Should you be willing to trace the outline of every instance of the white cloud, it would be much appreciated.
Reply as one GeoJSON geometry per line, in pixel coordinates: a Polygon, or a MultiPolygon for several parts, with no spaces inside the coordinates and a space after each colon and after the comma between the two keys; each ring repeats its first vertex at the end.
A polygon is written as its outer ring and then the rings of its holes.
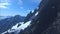
{"type": "Polygon", "coordinates": [[[7,8],[8,5],[10,5],[9,0],[1,0],[0,3],[0,8],[7,8]]]}
{"type": "Polygon", "coordinates": [[[8,3],[0,3],[0,8],[7,8],[7,5],[11,5],[8,3]]]}
{"type": "Polygon", "coordinates": [[[6,8],[8,7],[2,6],[0,6],[0,8],[6,8]]]}
{"type": "Polygon", "coordinates": [[[5,3],[10,2],[10,0],[0,0],[0,3],[5,3]]]}

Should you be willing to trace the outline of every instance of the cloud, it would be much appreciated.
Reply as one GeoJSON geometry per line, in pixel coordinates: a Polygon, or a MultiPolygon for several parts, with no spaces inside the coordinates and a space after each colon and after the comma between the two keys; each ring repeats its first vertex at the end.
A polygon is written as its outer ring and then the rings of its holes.
{"type": "Polygon", "coordinates": [[[0,3],[0,8],[7,8],[8,5],[10,5],[9,0],[1,0],[0,3]]]}
{"type": "Polygon", "coordinates": [[[10,0],[0,0],[0,3],[6,3],[10,2],[10,0]]]}
{"type": "Polygon", "coordinates": [[[11,4],[7,3],[0,3],[0,8],[8,8],[6,7],[11,4]]]}

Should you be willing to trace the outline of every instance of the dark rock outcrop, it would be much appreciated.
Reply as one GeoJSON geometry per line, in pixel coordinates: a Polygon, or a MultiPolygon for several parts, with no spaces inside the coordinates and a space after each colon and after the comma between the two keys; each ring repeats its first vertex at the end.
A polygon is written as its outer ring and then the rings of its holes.
{"type": "Polygon", "coordinates": [[[57,15],[59,14],[60,15],[59,11],[60,12],[59,8],[60,10],[60,1],[58,0],[42,0],[42,1],[39,6],[39,10],[38,8],[39,13],[36,17],[35,15],[35,19],[32,20],[31,25],[30,27],[29,25],[29,27],[25,29],[23,33],[26,34],[60,34],[60,16],[57,15]],[[29,28],[30,28],[30,29],[29,30],[29,28]]]}
{"type": "Polygon", "coordinates": [[[49,27],[43,32],[40,34],[60,34],[60,12],[58,12],[58,17],[57,15],[56,19],[50,27],[49,27]]]}

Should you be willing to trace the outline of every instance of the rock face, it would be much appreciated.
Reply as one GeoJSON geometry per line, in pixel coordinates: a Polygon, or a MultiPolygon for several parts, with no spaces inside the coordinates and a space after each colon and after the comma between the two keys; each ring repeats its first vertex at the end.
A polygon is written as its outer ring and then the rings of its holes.
{"type": "Polygon", "coordinates": [[[57,15],[56,19],[51,26],[47,28],[44,32],[41,33],[44,34],[60,34],[60,12],[58,12],[58,17],[57,15]]]}
{"type": "Polygon", "coordinates": [[[38,12],[39,12],[37,16],[34,16],[36,17],[32,20],[31,25],[30,27],[29,25],[29,27],[25,29],[23,33],[26,34],[60,34],[60,0],[42,0],[42,1],[39,6],[38,12]]]}
{"type": "MultiPolygon", "coordinates": [[[[35,31],[34,30],[33,34],[41,34],[41,32],[42,32],[48,28],[48,27],[52,25],[53,22],[57,16],[58,9],[57,8],[56,1],[54,0],[43,0],[46,1],[46,4],[42,4],[44,5],[40,8],[39,6],[39,13],[36,18],[38,19],[35,20],[37,24],[35,31]],[[38,21],[40,22],[37,22],[38,21]]],[[[42,3],[44,3],[43,1],[42,3]]]]}

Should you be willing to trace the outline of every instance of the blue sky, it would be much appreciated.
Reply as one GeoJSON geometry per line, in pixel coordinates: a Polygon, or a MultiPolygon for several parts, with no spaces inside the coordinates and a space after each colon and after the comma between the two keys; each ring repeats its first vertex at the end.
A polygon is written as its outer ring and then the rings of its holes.
{"type": "Polygon", "coordinates": [[[38,7],[39,4],[41,0],[0,0],[0,16],[11,16],[18,15],[25,16],[31,11],[29,10],[33,10],[38,7]]]}

